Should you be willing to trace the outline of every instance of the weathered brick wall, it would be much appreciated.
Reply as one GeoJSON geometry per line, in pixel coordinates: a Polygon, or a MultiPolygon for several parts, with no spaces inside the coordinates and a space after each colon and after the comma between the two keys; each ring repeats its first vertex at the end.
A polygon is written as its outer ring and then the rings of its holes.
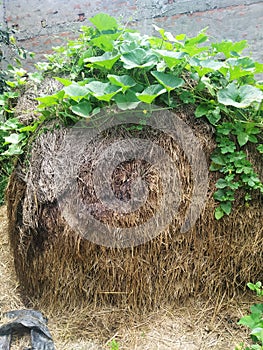
{"type": "Polygon", "coordinates": [[[123,23],[128,22],[130,26],[137,28],[142,32],[149,34],[154,33],[152,23],[176,33],[185,33],[189,36],[194,36],[202,29],[208,26],[208,34],[212,36],[214,41],[225,39],[230,39],[234,41],[246,39],[250,46],[249,50],[255,59],[262,61],[263,25],[263,0],[144,0],[92,0],[88,1],[82,0],[45,0],[2,0],[0,7],[0,21],[11,29],[15,29],[20,44],[27,49],[37,53],[36,60],[41,59],[45,53],[50,52],[52,46],[57,46],[63,43],[66,39],[75,37],[80,26],[88,24],[88,18],[99,12],[104,12],[121,19],[123,23]]]}

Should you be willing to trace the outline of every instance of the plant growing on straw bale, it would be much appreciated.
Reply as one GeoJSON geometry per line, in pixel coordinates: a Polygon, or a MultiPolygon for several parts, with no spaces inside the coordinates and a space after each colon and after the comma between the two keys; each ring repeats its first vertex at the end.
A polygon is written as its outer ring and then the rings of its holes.
{"type": "MultiPolygon", "coordinates": [[[[147,36],[120,26],[114,18],[102,13],[90,19],[93,26],[83,27],[80,37],[63,47],[55,48],[55,54],[47,56],[47,61],[36,64],[38,72],[28,76],[27,89],[18,100],[14,118],[6,120],[0,128],[8,133],[4,138],[5,153],[17,156],[17,165],[10,178],[7,195],[10,240],[14,254],[16,271],[24,297],[36,298],[41,305],[52,303],[73,308],[84,303],[126,305],[134,309],[152,308],[166,302],[171,303],[194,294],[231,296],[245,288],[247,280],[262,278],[262,124],[262,85],[254,76],[262,71],[262,64],[242,54],[247,44],[244,40],[236,43],[226,41],[209,44],[207,33],[203,31],[191,39],[184,34],[173,34],[157,27],[158,36],[147,36]],[[81,201],[84,209],[92,205],[93,216],[105,226],[123,229],[138,226],[155,216],[166,189],[158,171],[145,160],[132,158],[117,164],[111,175],[111,189],[124,208],[133,193],[129,183],[143,175],[148,188],[148,199],[140,208],[124,215],[102,205],[97,199],[93,174],[101,154],[116,140],[122,145],[123,140],[135,139],[158,144],[176,164],[183,192],[176,216],[154,237],[137,245],[121,247],[95,243],[99,232],[95,229],[90,240],[74,229],[75,216],[67,220],[60,205],[63,190],[67,214],[81,201]],[[180,229],[192,201],[195,185],[191,170],[191,161],[173,138],[164,132],[165,128],[157,130],[148,126],[154,112],[160,121],[166,113],[172,113],[179,126],[180,120],[192,130],[192,139],[198,139],[209,167],[209,190],[204,200],[206,204],[200,215],[185,234],[180,229]],[[85,149],[81,148],[83,137],[69,143],[68,136],[74,125],[102,125],[115,115],[126,117],[140,110],[140,122],[111,127],[97,135],[85,149]],[[77,190],[73,191],[65,171],[61,177],[55,170],[57,153],[60,149],[65,169],[72,163],[71,156],[82,152],[75,183],[77,190]]],[[[17,79],[8,82],[18,91],[17,79]]],[[[151,154],[154,149],[148,149],[146,154],[151,154]]]]}
{"type": "MultiPolygon", "coordinates": [[[[263,304],[258,303],[251,306],[250,310],[252,314],[244,316],[239,320],[238,324],[243,325],[249,327],[251,331],[250,336],[254,344],[250,346],[245,346],[241,342],[240,346],[236,347],[236,350],[261,350],[263,346],[263,304]]],[[[259,280],[256,284],[248,283],[247,286],[253,291],[255,291],[258,297],[263,297],[263,289],[262,284],[259,280]]]]}
{"type": "Polygon", "coordinates": [[[20,73],[20,77],[15,81],[21,85],[25,82],[25,78],[22,77],[26,70],[15,68],[13,64],[21,66],[21,60],[27,57],[27,52],[18,46],[14,37],[11,32],[0,25],[0,65],[1,69],[0,74],[0,121],[1,125],[0,132],[0,204],[3,204],[4,200],[4,191],[8,182],[9,175],[11,174],[13,167],[13,161],[8,157],[12,154],[7,154],[5,144],[5,137],[9,137],[9,130],[15,129],[17,132],[18,123],[7,122],[6,126],[4,128],[3,124],[7,119],[11,119],[13,113],[12,108],[16,103],[16,100],[19,94],[17,91],[12,91],[12,90],[6,81],[10,76],[13,76],[14,72],[20,73]],[[7,59],[7,56],[11,56],[13,59],[7,59]]]}

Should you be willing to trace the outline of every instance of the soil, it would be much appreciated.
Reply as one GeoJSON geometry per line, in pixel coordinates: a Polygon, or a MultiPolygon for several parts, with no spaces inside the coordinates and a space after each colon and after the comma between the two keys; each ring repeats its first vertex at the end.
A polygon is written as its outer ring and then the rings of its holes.
{"type": "MultiPolygon", "coordinates": [[[[99,333],[97,323],[94,327],[94,332],[87,332],[84,325],[76,332],[74,326],[75,315],[69,312],[62,315],[58,312],[48,314],[48,325],[57,350],[110,350],[113,339],[119,343],[119,350],[219,350],[233,349],[242,341],[246,343],[248,336],[247,330],[237,325],[238,318],[246,314],[253,300],[249,292],[247,296],[226,301],[214,295],[208,300],[196,299],[190,299],[184,304],[175,309],[164,307],[157,311],[134,318],[131,317],[129,323],[126,316],[124,323],[120,320],[118,327],[106,330],[103,337],[96,337],[99,333]]],[[[19,296],[19,286],[16,280],[12,256],[9,249],[7,229],[6,207],[0,207],[0,281],[1,289],[0,294],[1,322],[5,322],[1,313],[14,309],[26,308],[19,296]]],[[[30,341],[26,337],[22,339],[17,339],[11,349],[22,350],[30,341]]],[[[112,311],[116,312],[116,310],[107,309],[93,310],[96,315],[100,314],[105,318],[109,317],[112,311]]],[[[121,310],[118,311],[121,318],[121,310]]]]}

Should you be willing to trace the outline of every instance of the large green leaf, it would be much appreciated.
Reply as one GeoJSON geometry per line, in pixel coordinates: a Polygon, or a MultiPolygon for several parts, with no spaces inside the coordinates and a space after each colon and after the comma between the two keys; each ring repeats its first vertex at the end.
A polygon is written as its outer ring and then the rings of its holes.
{"type": "Polygon", "coordinates": [[[114,99],[117,105],[121,110],[134,109],[142,102],[139,100],[134,92],[130,90],[129,90],[124,94],[120,93],[114,96],[114,99]]]}
{"type": "Polygon", "coordinates": [[[72,81],[71,80],[59,77],[54,77],[55,79],[65,86],[68,86],[72,84],[72,81]]]}
{"type": "Polygon", "coordinates": [[[163,86],[158,84],[154,85],[152,85],[148,87],[141,93],[136,93],[137,98],[143,102],[148,103],[150,104],[156,97],[164,93],[166,93],[166,89],[163,89],[163,86]]]}
{"type": "Polygon", "coordinates": [[[64,87],[65,97],[69,97],[76,101],[78,101],[82,99],[89,94],[89,89],[88,89],[84,86],[80,86],[79,84],[75,83],[71,84],[71,85],[64,87]]]}
{"type": "Polygon", "coordinates": [[[87,101],[82,101],[76,105],[72,106],[71,107],[72,112],[75,113],[75,114],[85,118],[89,117],[91,110],[92,112],[92,107],[90,103],[87,101]]]}
{"type": "Polygon", "coordinates": [[[20,144],[11,144],[8,149],[4,152],[1,154],[8,156],[18,155],[23,153],[22,147],[25,145],[22,143],[18,143],[20,144]]]}
{"type": "Polygon", "coordinates": [[[168,68],[172,69],[174,67],[186,56],[186,53],[184,52],[178,52],[166,50],[154,50],[154,52],[158,54],[164,60],[168,67],[168,68]]]}
{"type": "Polygon", "coordinates": [[[212,43],[211,45],[213,49],[214,49],[216,53],[223,53],[225,56],[227,58],[238,55],[237,54],[237,53],[241,53],[247,46],[247,41],[245,40],[244,40],[237,42],[233,43],[232,41],[223,41],[220,43],[212,43]]]}
{"type": "Polygon", "coordinates": [[[92,95],[98,99],[99,100],[105,101],[109,102],[112,98],[115,95],[122,89],[120,88],[119,88],[110,84],[111,83],[105,83],[98,81],[93,81],[89,83],[84,86],[89,89],[92,95]]]}
{"type": "Polygon", "coordinates": [[[118,75],[110,75],[110,74],[107,76],[110,82],[114,85],[121,87],[123,92],[124,92],[131,87],[135,86],[136,84],[136,83],[133,78],[128,75],[116,76],[118,75]]]}
{"type": "Polygon", "coordinates": [[[6,131],[11,130],[17,129],[23,126],[23,124],[21,124],[17,118],[13,118],[9,119],[3,123],[0,122],[0,130],[6,131]]]}
{"type": "Polygon", "coordinates": [[[120,55],[113,55],[112,53],[108,52],[107,52],[100,56],[90,57],[84,59],[84,62],[88,62],[92,63],[97,66],[107,68],[105,69],[110,70],[120,57],[120,55]]]}
{"type": "Polygon", "coordinates": [[[40,107],[39,108],[52,106],[58,104],[63,97],[64,97],[66,91],[62,90],[57,93],[52,95],[49,95],[41,97],[37,97],[36,100],[38,100],[40,103],[38,107],[40,107]]]}
{"type": "Polygon", "coordinates": [[[203,68],[208,68],[214,71],[216,71],[225,66],[225,63],[223,62],[212,59],[208,59],[204,60],[200,60],[200,66],[205,67],[203,68]]]}
{"type": "MultiPolygon", "coordinates": [[[[263,339],[263,321],[262,323],[258,325],[259,326],[255,328],[251,331],[251,335],[255,336],[259,341],[262,341],[263,339]]],[[[261,348],[262,350],[262,347],[261,348]]]]}
{"type": "Polygon", "coordinates": [[[198,35],[192,38],[187,38],[185,42],[185,46],[194,46],[205,42],[206,40],[207,42],[208,36],[207,37],[206,32],[207,28],[204,28],[198,35]]]}
{"type": "Polygon", "coordinates": [[[124,68],[128,69],[139,68],[152,68],[154,65],[158,63],[158,59],[156,55],[150,50],[146,50],[141,48],[137,48],[131,52],[125,53],[121,56],[121,60],[124,64],[124,68]]]}
{"type": "Polygon", "coordinates": [[[261,102],[263,98],[263,94],[262,91],[253,86],[249,85],[244,85],[240,87],[238,87],[234,82],[230,84],[224,89],[222,89],[218,92],[217,96],[219,102],[225,105],[229,105],[234,106],[238,108],[245,108],[249,106],[254,102],[261,102]]]}
{"type": "Polygon", "coordinates": [[[19,134],[13,133],[8,136],[4,137],[5,143],[16,144],[20,143],[25,137],[25,135],[23,134],[19,134]]]}
{"type": "Polygon", "coordinates": [[[244,70],[241,66],[233,66],[235,67],[231,67],[226,71],[229,72],[230,78],[231,81],[236,80],[242,77],[250,75],[254,75],[252,74],[254,73],[248,70],[244,70]]]}
{"type": "Polygon", "coordinates": [[[184,84],[184,80],[174,75],[169,73],[165,73],[156,71],[152,71],[151,74],[155,77],[157,81],[165,87],[167,91],[170,91],[176,88],[180,87],[184,84]]]}
{"type": "MultiPolygon", "coordinates": [[[[92,44],[100,48],[105,51],[112,51],[114,47],[114,40],[115,40],[119,37],[119,33],[113,33],[111,34],[104,34],[94,38],[89,42],[92,44]]],[[[83,58],[85,59],[86,57],[90,57],[88,56],[87,56],[83,58]]]]}
{"type": "Polygon", "coordinates": [[[115,30],[118,28],[118,24],[116,19],[107,14],[101,13],[98,14],[89,19],[92,24],[100,31],[102,32],[104,31],[115,30]]]}
{"type": "Polygon", "coordinates": [[[249,57],[240,57],[236,58],[230,58],[225,61],[227,68],[219,70],[225,75],[226,75],[226,73],[230,74],[230,79],[231,81],[236,80],[244,76],[253,75],[256,69],[255,64],[255,62],[249,57]]]}

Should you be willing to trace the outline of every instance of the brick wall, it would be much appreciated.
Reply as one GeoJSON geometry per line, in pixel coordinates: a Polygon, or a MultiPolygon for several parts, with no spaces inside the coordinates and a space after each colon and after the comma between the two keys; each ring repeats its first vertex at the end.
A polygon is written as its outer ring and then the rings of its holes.
{"type": "Polygon", "coordinates": [[[246,39],[250,43],[249,51],[256,60],[263,61],[262,51],[263,37],[263,0],[144,0],[89,0],[45,0],[2,0],[0,7],[0,20],[4,25],[16,30],[16,36],[20,44],[27,49],[37,53],[36,60],[40,59],[54,47],[62,44],[66,39],[76,37],[80,26],[89,24],[88,18],[100,12],[104,12],[121,19],[122,23],[129,22],[130,26],[134,27],[145,33],[150,34],[154,33],[152,23],[178,34],[185,33],[189,36],[194,36],[202,29],[208,26],[208,34],[212,36],[212,41],[218,41],[222,39],[230,39],[234,41],[246,39]]]}

